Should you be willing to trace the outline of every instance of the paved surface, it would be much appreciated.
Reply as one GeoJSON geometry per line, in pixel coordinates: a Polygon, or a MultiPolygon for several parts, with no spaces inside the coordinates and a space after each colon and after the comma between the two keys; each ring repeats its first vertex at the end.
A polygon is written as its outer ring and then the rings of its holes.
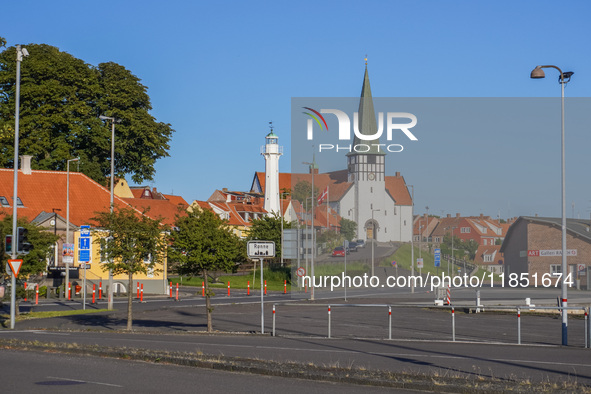
{"type": "MultiPolygon", "coordinates": [[[[0,354],[0,369],[3,377],[1,387],[3,393],[101,393],[193,393],[197,392],[216,393],[261,392],[281,392],[287,394],[299,394],[303,392],[323,393],[384,393],[393,391],[387,389],[372,387],[330,383],[217,371],[213,370],[94,357],[86,357],[49,353],[3,350],[0,354]]],[[[410,391],[395,390],[401,393],[410,391]]]]}
{"type": "MultiPolygon", "coordinates": [[[[387,297],[367,291],[350,292],[347,303],[341,298],[333,298],[335,293],[318,293],[316,302],[310,302],[297,296],[270,294],[265,305],[265,333],[272,331],[272,304],[276,304],[276,337],[258,335],[203,335],[206,321],[203,298],[192,296],[176,302],[160,297],[148,297],[145,303],[134,303],[134,333],[114,332],[125,328],[125,300],[118,300],[115,311],[90,315],[20,321],[15,331],[1,330],[0,337],[57,342],[178,351],[185,351],[282,361],[312,362],[318,365],[336,365],[396,371],[476,378],[481,376],[505,379],[528,379],[532,381],[573,381],[591,385],[591,349],[584,349],[584,319],[571,317],[569,323],[569,348],[560,347],[561,320],[557,315],[523,315],[521,319],[522,345],[517,347],[517,318],[515,313],[464,313],[460,307],[454,315],[457,342],[452,342],[452,317],[449,310],[425,308],[433,303],[433,295],[424,289],[412,295],[408,289],[396,289],[387,297]],[[368,304],[392,305],[392,340],[388,340],[389,330],[388,308],[384,306],[351,307],[368,304]],[[328,339],[327,304],[331,305],[331,329],[332,339],[328,339]]],[[[257,294],[249,297],[239,293],[228,297],[215,297],[214,330],[227,333],[260,333],[260,300],[257,294]]],[[[555,303],[556,289],[481,289],[482,302],[491,308],[496,305],[523,305],[524,297],[531,297],[536,304],[555,303]]],[[[458,304],[474,305],[474,289],[454,290],[454,298],[458,304]]],[[[589,300],[589,293],[572,291],[569,299],[572,304],[583,304],[589,300]]],[[[71,302],[58,306],[78,310],[81,303],[71,302]]],[[[50,303],[39,308],[49,309],[59,307],[50,303]]]]}

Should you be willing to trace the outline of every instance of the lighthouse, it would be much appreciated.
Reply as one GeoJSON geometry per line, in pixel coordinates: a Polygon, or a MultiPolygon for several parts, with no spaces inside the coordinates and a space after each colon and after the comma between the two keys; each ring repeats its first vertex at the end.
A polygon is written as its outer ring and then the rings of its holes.
{"type": "Polygon", "coordinates": [[[283,147],[278,145],[278,136],[273,132],[273,128],[271,125],[271,131],[266,137],[266,141],[265,145],[261,147],[261,155],[264,156],[266,163],[265,167],[264,208],[269,214],[281,215],[279,188],[279,159],[283,152],[283,147]]]}

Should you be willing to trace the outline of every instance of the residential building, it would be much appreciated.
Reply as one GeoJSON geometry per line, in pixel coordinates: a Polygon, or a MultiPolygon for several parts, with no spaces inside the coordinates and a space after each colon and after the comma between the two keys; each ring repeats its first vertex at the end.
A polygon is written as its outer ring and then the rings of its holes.
{"type": "MultiPolygon", "coordinates": [[[[562,273],[562,219],[547,217],[519,217],[510,227],[500,250],[504,254],[505,262],[505,280],[508,280],[510,274],[527,275],[531,286],[546,287],[542,281],[545,275],[551,279],[552,286],[556,284],[557,274],[562,273]]],[[[590,220],[574,219],[567,219],[566,228],[567,265],[568,269],[567,273],[575,284],[578,279],[583,287],[588,288],[589,279],[588,266],[591,259],[591,224],[590,220]]]]}

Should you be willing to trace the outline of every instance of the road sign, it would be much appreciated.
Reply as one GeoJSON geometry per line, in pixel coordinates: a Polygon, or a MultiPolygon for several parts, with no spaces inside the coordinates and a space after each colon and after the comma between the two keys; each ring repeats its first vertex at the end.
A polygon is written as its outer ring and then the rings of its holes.
{"type": "Polygon", "coordinates": [[[299,277],[304,277],[306,275],[306,271],[304,267],[301,267],[296,270],[296,275],[299,277]]]}
{"type": "Polygon", "coordinates": [[[441,263],[441,250],[440,248],[436,248],[435,250],[434,248],[434,266],[436,267],[440,267],[441,263]]]}
{"type": "Polygon", "coordinates": [[[392,263],[391,263],[393,267],[396,267],[396,263],[397,265],[396,261],[392,261],[392,263]]]}
{"type": "Polygon", "coordinates": [[[424,264],[423,263],[423,258],[417,258],[417,268],[423,268],[424,264]]]}
{"type": "Polygon", "coordinates": [[[91,239],[90,230],[90,225],[84,225],[80,227],[79,248],[78,246],[79,254],[79,262],[90,262],[91,239]]]}
{"type": "Polygon", "coordinates": [[[577,267],[579,275],[586,275],[586,265],[584,264],[578,264],[577,267]]]}
{"type": "Polygon", "coordinates": [[[13,273],[15,277],[17,277],[23,262],[23,260],[21,259],[8,259],[8,265],[10,269],[13,273]]]}
{"type": "Polygon", "coordinates": [[[248,257],[253,258],[270,258],[275,257],[275,243],[272,241],[249,241],[247,244],[247,253],[248,257]]]}

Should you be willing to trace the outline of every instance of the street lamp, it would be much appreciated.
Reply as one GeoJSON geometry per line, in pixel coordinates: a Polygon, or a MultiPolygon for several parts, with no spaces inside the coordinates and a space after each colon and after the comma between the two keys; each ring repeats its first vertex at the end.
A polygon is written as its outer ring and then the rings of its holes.
{"type": "Polygon", "coordinates": [[[375,229],[374,212],[377,212],[381,210],[379,209],[371,209],[372,215],[372,261],[371,272],[372,278],[374,275],[374,252],[374,246],[376,239],[375,229]]]}
{"type": "MultiPolygon", "coordinates": [[[[283,229],[284,214],[283,209],[283,203],[280,203],[281,223],[281,267],[285,266],[284,265],[284,264],[283,249],[284,251],[283,244],[284,242],[283,229]]],[[[284,200],[283,196],[287,195],[291,195],[290,194],[289,192],[284,192],[282,193],[281,194],[281,200],[284,200]]]]}
{"type": "MultiPolygon", "coordinates": [[[[66,222],[66,244],[70,243],[69,235],[70,231],[69,199],[70,177],[70,162],[76,161],[75,162],[79,161],[79,158],[67,160],[67,194],[66,217],[67,215],[66,222]]],[[[67,288],[69,281],[69,267],[70,269],[69,256],[66,265],[66,279],[64,289],[65,298],[67,298],[67,288]]]]}
{"type": "MultiPolygon", "coordinates": [[[[113,117],[104,116],[103,114],[98,117],[102,120],[107,120],[111,121],[111,161],[110,190],[110,212],[113,213],[114,207],[114,161],[115,139],[115,123],[119,123],[120,121],[113,117]]],[[[112,271],[113,270],[109,269],[108,288],[108,309],[111,310],[113,309],[113,278],[112,271]]]]}
{"type": "Polygon", "coordinates": [[[312,174],[311,195],[311,211],[312,219],[311,217],[312,240],[311,267],[311,273],[310,277],[312,278],[311,289],[311,295],[310,300],[314,300],[315,291],[314,280],[314,265],[315,243],[315,239],[314,216],[314,174],[316,165],[315,160],[313,157],[313,163],[307,162],[302,162],[302,163],[310,166],[312,174]]]}
{"type": "MultiPolygon", "coordinates": [[[[536,66],[532,71],[530,75],[531,79],[538,79],[545,78],[545,74],[542,68],[555,68],[560,74],[558,81],[561,86],[561,178],[562,200],[561,206],[562,214],[562,263],[561,268],[562,272],[561,283],[561,293],[562,307],[567,308],[567,288],[566,284],[567,266],[566,243],[566,213],[565,180],[565,118],[564,95],[564,87],[570,80],[574,72],[563,72],[559,67],[552,65],[546,65],[542,66],[536,66]]],[[[568,345],[568,317],[566,309],[562,309],[562,346],[568,345]]]]}
{"type": "MultiPolygon", "coordinates": [[[[451,229],[452,247],[452,254],[451,256],[452,262],[453,264],[454,254],[454,233],[453,235],[454,229],[458,228],[456,227],[451,227],[451,226],[446,229],[451,229]]],[[[448,258],[447,271],[448,277],[450,274],[450,265],[449,260],[448,258]]]]}
{"type": "MultiPolygon", "coordinates": [[[[13,163],[14,169],[13,194],[13,216],[12,237],[13,241],[12,252],[12,259],[17,259],[17,225],[18,179],[18,168],[19,160],[18,156],[19,146],[19,129],[20,107],[20,68],[23,56],[26,57],[30,55],[25,48],[21,48],[21,45],[16,45],[16,80],[15,103],[15,126],[14,149],[14,159],[13,163]]],[[[11,297],[10,320],[10,328],[14,330],[15,322],[16,300],[16,277],[13,271],[11,274],[11,297]]]]}
{"type": "MultiPolygon", "coordinates": [[[[414,277],[414,185],[408,185],[410,186],[412,191],[411,200],[412,204],[411,205],[411,276],[414,277]]],[[[414,293],[414,281],[411,280],[410,283],[411,283],[410,288],[411,286],[411,293],[414,293]]]]}
{"type": "MultiPolygon", "coordinates": [[[[52,208],[52,211],[54,215],[54,236],[57,235],[57,213],[55,212],[60,211],[61,213],[61,209],[57,208],[52,208]]],[[[54,245],[54,266],[57,267],[58,259],[58,242],[57,239],[54,245]]]]}

